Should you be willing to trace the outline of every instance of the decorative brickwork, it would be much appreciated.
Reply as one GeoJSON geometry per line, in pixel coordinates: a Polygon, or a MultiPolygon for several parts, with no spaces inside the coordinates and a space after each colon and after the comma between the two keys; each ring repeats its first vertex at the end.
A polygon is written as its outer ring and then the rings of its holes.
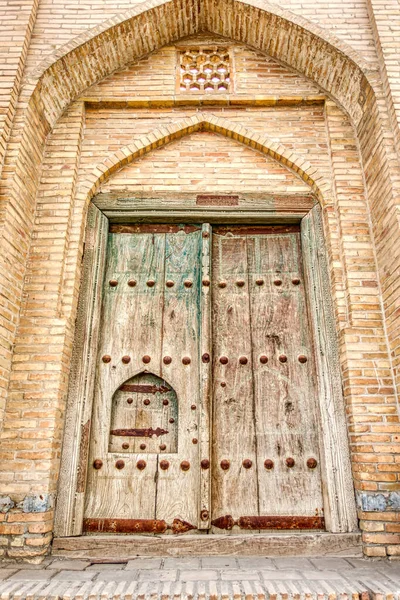
{"type": "Polygon", "coordinates": [[[231,68],[228,48],[219,46],[209,47],[191,47],[178,51],[179,59],[179,79],[178,83],[180,92],[190,92],[207,93],[214,92],[227,93],[231,88],[231,68]]]}
{"type": "Polygon", "coordinates": [[[80,0],[26,2],[17,24],[8,9],[2,15],[2,32],[9,48],[0,72],[2,111],[0,118],[0,325],[0,555],[31,559],[50,551],[79,287],[87,208],[94,194],[145,197],[181,193],[188,203],[211,189],[230,195],[256,194],[249,200],[260,203],[261,196],[312,193],[322,206],[332,296],[338,337],[354,484],[365,553],[370,556],[399,556],[400,428],[398,406],[400,380],[399,283],[400,258],[398,200],[400,186],[398,93],[396,42],[388,25],[400,19],[396,1],[383,6],[374,0],[337,3],[334,9],[323,2],[287,0],[273,4],[263,0],[179,0],[132,3],[121,0],[114,6],[94,3],[89,11],[80,0]]]}

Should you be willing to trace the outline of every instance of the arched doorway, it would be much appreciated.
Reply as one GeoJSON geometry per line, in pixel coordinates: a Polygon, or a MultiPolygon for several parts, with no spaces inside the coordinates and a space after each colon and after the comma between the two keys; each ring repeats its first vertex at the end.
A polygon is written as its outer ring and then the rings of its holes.
{"type": "Polygon", "coordinates": [[[75,397],[75,416],[79,414],[76,379],[84,380],[90,393],[85,448],[66,438],[66,451],[72,447],[81,472],[79,493],[67,504],[73,518],[68,529],[63,505],[58,508],[64,535],[104,533],[159,533],[222,534],[264,533],[279,530],[350,532],[356,528],[354,499],[349,479],[349,460],[333,319],[329,296],[319,206],[301,208],[297,224],[269,225],[271,215],[260,210],[257,224],[248,226],[234,208],[225,211],[225,226],[214,214],[212,224],[199,224],[189,210],[187,224],[163,223],[125,224],[110,221],[93,205],[90,211],[86,250],[86,285],[81,295],[82,319],[92,326],[79,350],[71,390],[75,397]],[[157,417],[167,389],[177,406],[173,417],[157,417]],[[141,415],[138,422],[127,415],[139,402],[141,415]],[[136,383],[139,373],[155,382],[136,383]],[[88,338],[92,349],[87,363],[88,338]],[[116,405],[126,413],[118,417],[116,405]]]}

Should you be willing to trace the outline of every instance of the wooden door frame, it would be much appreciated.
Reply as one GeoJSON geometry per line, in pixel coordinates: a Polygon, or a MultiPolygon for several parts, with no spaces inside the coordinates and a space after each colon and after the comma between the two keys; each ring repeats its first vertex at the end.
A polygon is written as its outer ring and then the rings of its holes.
{"type": "Polygon", "coordinates": [[[314,202],[305,204],[297,210],[280,213],[270,207],[245,210],[232,207],[210,207],[166,206],[161,199],[151,199],[151,210],[141,202],[136,207],[134,202],[110,202],[100,197],[89,206],[73,356],[71,366],[55,521],[55,537],[78,536],[82,534],[82,527],[91,421],[96,352],[98,341],[103,282],[109,222],[156,222],[263,223],[301,223],[301,240],[307,298],[310,311],[317,373],[320,425],[320,451],[326,530],[332,533],[346,533],[358,531],[358,526],[339,359],[338,345],[320,206],[314,202]]]}

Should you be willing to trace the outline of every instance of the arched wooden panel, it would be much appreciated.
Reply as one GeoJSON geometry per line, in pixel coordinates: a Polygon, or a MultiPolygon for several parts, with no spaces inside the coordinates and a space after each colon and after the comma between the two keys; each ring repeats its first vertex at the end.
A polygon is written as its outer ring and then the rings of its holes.
{"type": "Polygon", "coordinates": [[[109,443],[109,452],[138,453],[176,453],[178,449],[178,401],[176,392],[165,380],[151,373],[141,373],[125,381],[115,392],[112,400],[111,419],[109,443]]]}

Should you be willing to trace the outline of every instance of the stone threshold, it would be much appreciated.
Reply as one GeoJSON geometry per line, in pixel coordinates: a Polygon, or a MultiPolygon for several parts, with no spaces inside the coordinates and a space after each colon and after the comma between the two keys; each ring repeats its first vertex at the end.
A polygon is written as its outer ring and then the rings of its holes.
{"type": "Polygon", "coordinates": [[[113,560],[129,560],[138,556],[149,557],[172,556],[176,557],[199,556],[253,556],[284,557],[293,556],[311,557],[315,556],[338,557],[362,557],[361,534],[358,532],[351,533],[303,532],[295,533],[281,533],[242,535],[173,535],[152,536],[118,535],[88,535],[64,538],[55,538],[53,544],[53,555],[69,558],[113,560]]]}

